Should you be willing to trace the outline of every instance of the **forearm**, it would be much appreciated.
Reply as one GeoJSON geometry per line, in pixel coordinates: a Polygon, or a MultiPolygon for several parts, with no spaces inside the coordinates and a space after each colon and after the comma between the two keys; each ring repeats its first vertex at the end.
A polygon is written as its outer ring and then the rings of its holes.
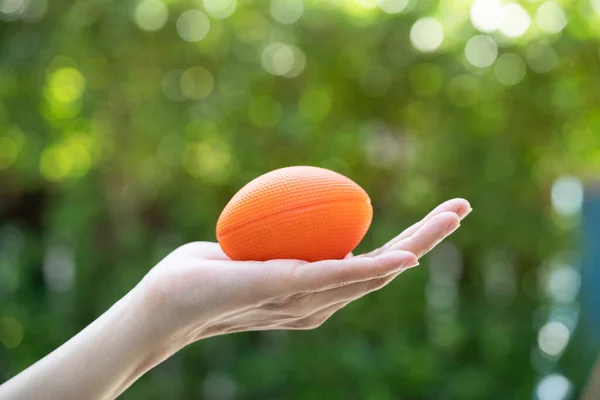
{"type": "Polygon", "coordinates": [[[159,332],[151,323],[150,318],[151,311],[144,304],[143,300],[134,289],[86,328],[59,348],[0,387],[0,399],[22,400],[31,399],[45,400],[112,399],[116,397],[144,373],[171,355],[177,348],[163,332],[159,332]]]}

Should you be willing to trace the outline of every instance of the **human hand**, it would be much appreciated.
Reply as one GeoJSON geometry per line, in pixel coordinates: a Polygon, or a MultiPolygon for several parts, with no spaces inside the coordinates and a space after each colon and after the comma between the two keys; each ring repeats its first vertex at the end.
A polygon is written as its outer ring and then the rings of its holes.
{"type": "Polygon", "coordinates": [[[442,204],[423,219],[380,248],[358,256],[349,255],[343,260],[329,260],[312,263],[296,260],[275,260],[263,262],[232,262],[216,243],[199,242],[182,246],[156,265],[136,287],[96,320],[59,348],[12,379],[0,386],[0,399],[114,399],[147,371],[186,345],[202,338],[233,332],[272,329],[309,329],[317,327],[348,303],[383,287],[405,270],[418,264],[416,260],[459,227],[459,221],[471,211],[469,203],[460,198],[442,204]]]}
{"type": "Polygon", "coordinates": [[[343,260],[329,260],[310,263],[299,260],[273,260],[262,262],[229,260],[217,243],[197,242],[184,245],[170,254],[149,272],[139,287],[145,303],[152,312],[151,317],[157,328],[177,343],[173,348],[179,348],[202,338],[233,332],[278,329],[310,329],[318,327],[334,313],[356,299],[385,286],[405,270],[419,264],[417,260],[460,226],[460,222],[471,210],[469,203],[462,199],[453,199],[440,205],[424,218],[378,249],[357,256],[349,255],[343,260]]]}

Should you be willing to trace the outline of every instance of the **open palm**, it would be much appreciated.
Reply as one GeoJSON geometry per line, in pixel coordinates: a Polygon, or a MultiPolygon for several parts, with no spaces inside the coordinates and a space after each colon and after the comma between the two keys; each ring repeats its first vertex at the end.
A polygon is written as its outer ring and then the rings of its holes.
{"type": "Polygon", "coordinates": [[[161,327],[173,328],[184,345],[202,338],[232,332],[273,329],[311,329],[319,326],[334,313],[351,302],[386,285],[403,271],[418,264],[418,259],[459,227],[461,221],[471,210],[469,203],[462,199],[454,199],[441,204],[419,222],[410,227],[381,247],[368,253],[354,256],[350,253],[344,260],[328,260],[310,263],[303,260],[231,261],[216,242],[194,242],[178,248],[151,270],[142,282],[146,299],[158,313],[161,327]]]}

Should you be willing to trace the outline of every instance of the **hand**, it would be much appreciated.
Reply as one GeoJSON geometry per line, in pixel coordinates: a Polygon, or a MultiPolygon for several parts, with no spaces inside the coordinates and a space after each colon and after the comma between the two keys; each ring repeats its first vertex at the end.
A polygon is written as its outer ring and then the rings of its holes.
{"type": "Polygon", "coordinates": [[[60,347],[4,384],[0,385],[0,399],[114,399],[147,371],[186,345],[201,338],[232,332],[272,329],[309,329],[317,327],[346,304],[386,285],[407,268],[417,265],[417,259],[459,227],[459,221],[471,211],[469,203],[460,198],[443,203],[421,221],[411,227],[379,249],[357,256],[348,255],[344,260],[331,260],[312,263],[296,260],[275,260],[264,262],[232,262],[215,243],[200,242],[186,245],[176,250],[155,266],[135,288],[92,323],[60,347]]]}
{"type": "Polygon", "coordinates": [[[380,248],[358,256],[349,255],[343,260],[329,260],[311,263],[298,260],[274,260],[263,262],[242,262],[229,260],[217,243],[197,242],[182,246],[169,255],[150,271],[139,287],[158,329],[162,330],[177,342],[176,349],[202,338],[233,332],[276,329],[310,329],[318,327],[334,313],[356,299],[385,286],[405,270],[418,265],[417,260],[460,226],[460,221],[472,210],[467,200],[455,199],[441,204],[422,220],[409,228],[380,248]]]}

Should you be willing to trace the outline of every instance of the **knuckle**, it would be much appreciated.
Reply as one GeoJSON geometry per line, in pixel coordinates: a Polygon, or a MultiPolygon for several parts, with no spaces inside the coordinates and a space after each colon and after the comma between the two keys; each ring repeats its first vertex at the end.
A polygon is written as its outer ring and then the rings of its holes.
{"type": "Polygon", "coordinates": [[[207,246],[206,242],[197,241],[195,242],[191,242],[183,244],[176,248],[171,254],[176,255],[190,255],[198,252],[203,249],[207,246]]]}

